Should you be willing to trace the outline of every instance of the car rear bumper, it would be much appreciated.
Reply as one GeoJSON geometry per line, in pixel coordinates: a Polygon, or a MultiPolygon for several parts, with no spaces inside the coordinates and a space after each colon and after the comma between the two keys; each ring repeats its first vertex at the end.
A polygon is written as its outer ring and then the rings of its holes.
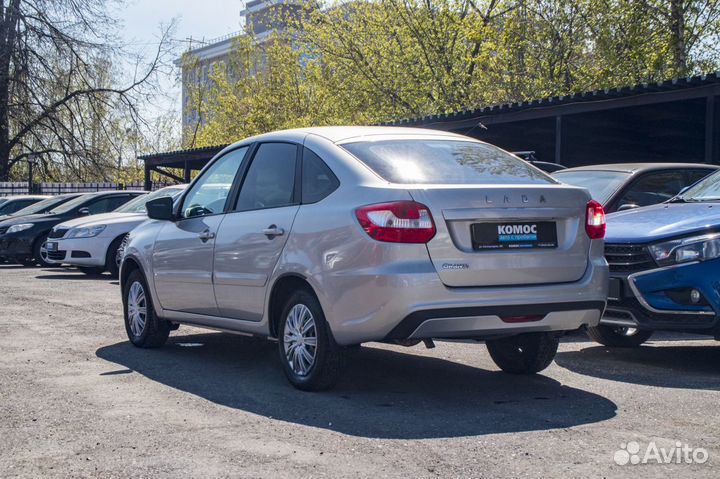
{"type": "Polygon", "coordinates": [[[105,266],[108,243],[112,241],[112,238],[94,237],[87,239],[49,239],[45,244],[46,249],[52,242],[57,245],[54,251],[49,248],[47,254],[48,262],[56,264],[67,264],[81,266],[105,266]]]}
{"type": "Polygon", "coordinates": [[[340,345],[347,345],[370,341],[437,338],[469,338],[480,339],[503,335],[529,332],[562,331],[597,325],[606,303],[608,278],[608,267],[603,257],[597,257],[590,264],[580,281],[569,283],[525,286],[470,288],[449,288],[442,283],[432,266],[424,273],[414,264],[412,273],[400,274],[396,267],[393,275],[380,275],[368,270],[363,282],[356,276],[349,278],[345,276],[332,278],[333,288],[341,291],[345,283],[359,285],[332,298],[319,295],[335,338],[340,345]]]}
{"type": "Polygon", "coordinates": [[[495,335],[516,334],[520,328],[524,332],[560,331],[578,328],[582,325],[593,325],[597,323],[605,307],[604,300],[572,303],[546,303],[515,306],[491,306],[417,311],[404,318],[385,338],[386,340],[405,339],[489,337],[495,335]]]}
{"type": "Polygon", "coordinates": [[[669,330],[688,331],[717,330],[720,322],[720,284],[720,259],[704,262],[686,264],[654,269],[628,275],[613,275],[611,281],[616,282],[614,297],[609,300],[606,312],[601,320],[601,324],[632,327],[650,330],[669,330]],[[697,305],[687,301],[679,302],[678,292],[697,290],[701,296],[701,300],[697,305]]]}

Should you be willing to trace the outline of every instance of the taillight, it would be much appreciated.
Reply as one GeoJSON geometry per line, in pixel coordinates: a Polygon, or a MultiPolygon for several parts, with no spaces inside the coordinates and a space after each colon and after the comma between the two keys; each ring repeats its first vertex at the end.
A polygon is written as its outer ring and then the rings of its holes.
{"type": "Polygon", "coordinates": [[[591,200],[587,205],[586,210],[586,221],[585,228],[588,236],[592,239],[602,239],[605,237],[606,229],[606,218],[603,206],[595,200],[591,200]]]}
{"type": "Polygon", "coordinates": [[[358,208],[356,212],[357,219],[369,236],[378,241],[401,243],[426,243],[434,237],[436,230],[429,208],[422,204],[412,201],[397,201],[370,205],[358,208]]]}

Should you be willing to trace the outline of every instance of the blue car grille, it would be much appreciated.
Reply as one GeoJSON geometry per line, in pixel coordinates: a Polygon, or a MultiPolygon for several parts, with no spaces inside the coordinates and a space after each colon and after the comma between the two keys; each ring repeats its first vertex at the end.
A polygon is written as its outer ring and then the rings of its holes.
{"type": "Polygon", "coordinates": [[[633,273],[656,268],[657,266],[647,250],[645,246],[639,245],[613,244],[605,244],[605,256],[610,268],[610,272],[623,273],[633,273]]]}

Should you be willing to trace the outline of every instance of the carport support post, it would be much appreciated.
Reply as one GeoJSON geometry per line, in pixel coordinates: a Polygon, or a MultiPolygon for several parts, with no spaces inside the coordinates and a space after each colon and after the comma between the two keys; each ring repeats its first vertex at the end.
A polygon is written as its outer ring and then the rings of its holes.
{"type": "Polygon", "coordinates": [[[185,160],[184,165],[184,182],[186,183],[190,183],[191,179],[191,169],[188,160],[185,160]]]}
{"type": "Polygon", "coordinates": [[[144,187],[145,191],[151,191],[152,189],[152,185],[151,170],[150,166],[147,162],[147,160],[146,159],[144,166],[144,187]]]}
{"type": "Polygon", "coordinates": [[[714,95],[710,95],[706,99],[705,130],[705,162],[711,164],[717,162],[717,134],[715,126],[717,120],[715,114],[716,110],[715,106],[716,104],[714,95]]]}
{"type": "Polygon", "coordinates": [[[33,173],[34,161],[32,161],[28,160],[28,194],[31,195],[34,193],[33,180],[33,173]]]}
{"type": "Polygon", "coordinates": [[[555,157],[554,162],[558,164],[563,164],[563,119],[562,115],[555,116],[555,157]]]}

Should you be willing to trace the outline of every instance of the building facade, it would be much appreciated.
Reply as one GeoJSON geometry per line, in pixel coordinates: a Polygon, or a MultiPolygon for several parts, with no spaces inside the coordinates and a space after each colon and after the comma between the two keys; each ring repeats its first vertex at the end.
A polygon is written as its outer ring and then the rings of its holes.
{"type": "MultiPolygon", "coordinates": [[[[287,27],[287,21],[280,20],[299,16],[305,2],[301,0],[250,0],[245,3],[245,7],[240,12],[241,22],[245,30],[207,41],[198,41],[199,46],[190,45],[189,49],[176,61],[176,65],[181,69],[182,87],[182,118],[183,144],[187,144],[187,135],[207,120],[199,112],[195,101],[202,101],[202,98],[193,98],[192,91],[199,90],[210,86],[212,73],[220,64],[229,67],[229,59],[238,38],[242,35],[252,34],[255,41],[262,42],[269,38],[272,33],[284,31],[287,27]]],[[[227,73],[232,77],[233,72],[230,68],[227,73]]]]}

